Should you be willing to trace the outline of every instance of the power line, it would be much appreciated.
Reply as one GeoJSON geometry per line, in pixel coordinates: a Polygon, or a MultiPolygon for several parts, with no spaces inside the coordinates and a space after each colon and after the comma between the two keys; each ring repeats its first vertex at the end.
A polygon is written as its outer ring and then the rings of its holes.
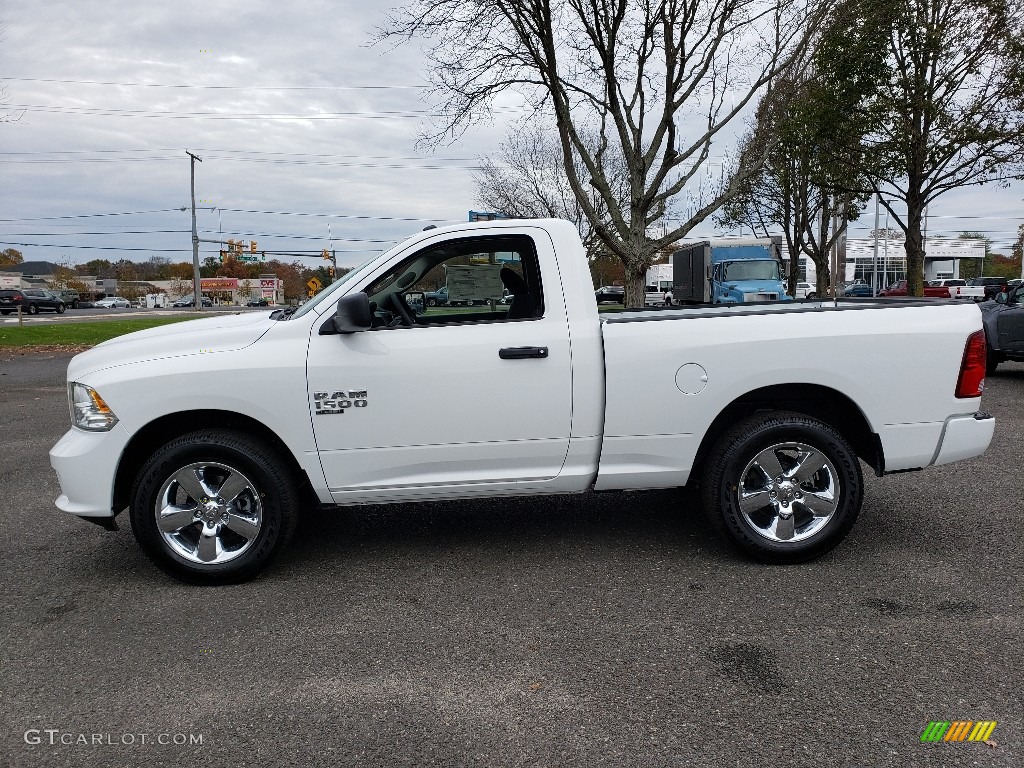
{"type": "MultiPolygon", "coordinates": [[[[247,120],[327,120],[354,119],[403,119],[429,117],[443,117],[443,115],[427,110],[361,111],[307,113],[228,113],[206,112],[181,112],[146,110],[130,110],[110,108],[78,107],[70,107],[54,105],[19,105],[5,105],[5,108],[31,111],[47,114],[59,114],[170,119],[247,120]]],[[[522,113],[522,108],[507,107],[490,110],[494,114],[522,113]]]]}
{"type": "MultiPolygon", "coordinates": [[[[479,158],[473,157],[397,156],[353,154],[313,153],[223,149],[196,148],[194,151],[207,154],[272,156],[277,157],[324,158],[339,158],[369,160],[408,161],[418,160],[437,162],[475,162],[479,158]]],[[[158,152],[163,153],[179,153],[181,148],[152,148],[146,149],[135,148],[131,149],[55,150],[17,151],[0,152],[0,156],[8,155],[23,156],[46,155],[111,154],[144,153],[158,152]]],[[[180,154],[174,154],[173,157],[180,160],[180,154]]]]}
{"type": "MultiPolygon", "coordinates": [[[[483,169],[479,166],[432,165],[401,163],[384,163],[312,160],[297,160],[266,158],[254,158],[208,155],[203,155],[209,159],[233,162],[246,162],[278,165],[335,167],[420,170],[467,171],[478,171],[483,169]]],[[[119,163],[123,162],[180,161],[180,156],[155,156],[149,157],[102,158],[82,158],[0,159],[0,163],[9,164],[56,164],[79,163],[119,163]]]]}
{"type": "MultiPolygon", "coordinates": [[[[0,245],[24,247],[59,248],[70,250],[90,250],[130,252],[171,253],[191,253],[191,248],[182,248],[174,249],[107,246],[71,245],[60,244],[15,242],[0,240],[0,245]]],[[[315,249],[292,249],[287,252],[275,252],[287,255],[318,255],[323,252],[321,248],[315,249]]],[[[383,249],[333,249],[340,253],[379,253],[383,249]]],[[[216,251],[205,251],[203,252],[212,255],[216,251]]],[[[272,253],[268,249],[267,253],[272,253]]]]}
{"type": "Polygon", "coordinates": [[[180,212],[181,208],[174,208],[172,209],[158,209],[143,211],[118,212],[85,214],[45,217],[8,218],[0,219],[1,222],[37,221],[58,220],[62,220],[82,218],[107,217],[129,215],[138,215],[171,212],[180,212]]]}
{"type": "Polygon", "coordinates": [[[429,86],[423,85],[335,85],[313,86],[259,86],[255,85],[239,86],[217,85],[179,84],[145,83],[79,80],[49,78],[25,78],[0,76],[0,81],[52,83],[64,84],[159,88],[210,90],[257,90],[280,91],[303,90],[397,90],[420,89],[429,86]]]}
{"type": "MultiPolygon", "coordinates": [[[[203,234],[221,236],[228,235],[245,239],[268,238],[299,240],[327,241],[328,237],[321,235],[295,235],[291,234],[227,231],[201,230],[203,234]]],[[[335,242],[352,242],[382,244],[391,244],[399,242],[395,239],[378,239],[354,238],[333,236],[329,239],[335,242]]]]}
{"type": "MultiPolygon", "coordinates": [[[[201,210],[218,210],[226,212],[277,215],[285,215],[356,220],[371,220],[433,223],[451,221],[446,219],[406,217],[312,213],[237,209],[221,207],[201,206],[201,210]]],[[[0,219],[0,223],[40,221],[57,221],[90,218],[151,214],[172,212],[177,214],[182,212],[186,209],[178,206],[177,208],[121,212],[97,213],[42,217],[7,218],[0,219]]]]}
{"type": "Polygon", "coordinates": [[[80,236],[100,236],[123,235],[180,234],[188,234],[190,230],[178,229],[158,229],[154,230],[127,230],[96,232],[31,232],[29,233],[7,232],[3,235],[14,237],[57,237],[80,236]]]}

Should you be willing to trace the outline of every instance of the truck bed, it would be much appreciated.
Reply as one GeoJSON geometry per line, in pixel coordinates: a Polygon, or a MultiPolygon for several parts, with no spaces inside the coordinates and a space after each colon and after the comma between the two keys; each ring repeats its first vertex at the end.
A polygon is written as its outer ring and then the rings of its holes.
{"type": "Polygon", "coordinates": [[[967,337],[980,326],[980,312],[975,304],[940,299],[850,300],[742,305],[707,305],[601,313],[606,375],[605,436],[596,488],[601,489],[636,487],[639,474],[645,487],[672,487],[686,483],[705,436],[714,433],[713,422],[761,395],[774,402],[817,400],[833,418],[862,418],[882,455],[876,458],[867,444],[861,456],[881,473],[919,468],[934,464],[948,418],[975,412],[978,400],[958,400],[954,393],[967,337]]]}

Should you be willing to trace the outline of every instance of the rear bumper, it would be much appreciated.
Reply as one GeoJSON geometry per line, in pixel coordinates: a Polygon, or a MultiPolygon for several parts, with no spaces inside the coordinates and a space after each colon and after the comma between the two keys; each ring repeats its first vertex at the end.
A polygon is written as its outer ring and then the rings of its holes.
{"type": "Polygon", "coordinates": [[[994,434],[995,420],[990,414],[980,411],[970,416],[958,416],[947,419],[933,465],[941,465],[981,455],[988,447],[994,434]]]}

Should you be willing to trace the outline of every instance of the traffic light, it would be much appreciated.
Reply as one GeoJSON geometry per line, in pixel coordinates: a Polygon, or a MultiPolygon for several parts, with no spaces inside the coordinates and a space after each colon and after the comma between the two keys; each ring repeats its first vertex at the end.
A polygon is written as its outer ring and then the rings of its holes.
{"type": "Polygon", "coordinates": [[[222,262],[224,261],[226,254],[225,250],[220,250],[219,255],[219,261],[222,262]]]}
{"type": "Polygon", "coordinates": [[[329,266],[328,269],[328,273],[331,278],[333,278],[335,274],[335,270],[333,266],[329,266]]]}
{"type": "Polygon", "coordinates": [[[330,260],[330,256],[329,251],[328,249],[323,249],[321,254],[323,259],[326,260],[330,260]]]}
{"type": "Polygon", "coordinates": [[[253,254],[257,253],[257,241],[251,239],[250,244],[250,253],[253,254]]]}

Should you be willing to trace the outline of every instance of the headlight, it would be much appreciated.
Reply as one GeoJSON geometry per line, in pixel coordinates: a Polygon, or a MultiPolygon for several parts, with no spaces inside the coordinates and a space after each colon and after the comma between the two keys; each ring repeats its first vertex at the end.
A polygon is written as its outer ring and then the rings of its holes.
{"type": "Polygon", "coordinates": [[[69,385],[69,402],[72,425],[86,431],[108,431],[116,425],[118,419],[96,391],[89,386],[72,381],[69,385]]]}

